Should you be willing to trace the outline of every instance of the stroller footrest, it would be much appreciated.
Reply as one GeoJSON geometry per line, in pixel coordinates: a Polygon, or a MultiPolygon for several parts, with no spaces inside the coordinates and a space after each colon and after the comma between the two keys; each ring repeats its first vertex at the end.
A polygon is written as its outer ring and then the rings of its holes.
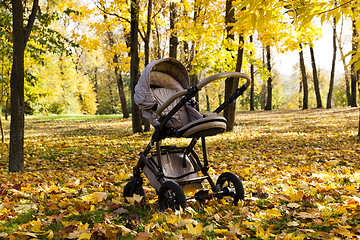
{"type": "Polygon", "coordinates": [[[201,176],[203,177],[198,177],[190,179],[176,181],[180,186],[194,183],[200,183],[204,180],[208,178],[207,176],[201,176]]]}

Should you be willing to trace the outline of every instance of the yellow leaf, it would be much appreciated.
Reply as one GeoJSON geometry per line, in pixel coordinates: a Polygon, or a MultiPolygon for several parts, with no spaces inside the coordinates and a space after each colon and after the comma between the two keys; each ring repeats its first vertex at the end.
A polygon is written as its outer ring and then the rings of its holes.
{"type": "Polygon", "coordinates": [[[280,210],[276,208],[274,208],[266,210],[266,214],[267,213],[269,217],[278,217],[282,216],[282,215],[280,210]]]}
{"type": "Polygon", "coordinates": [[[66,208],[70,205],[71,205],[69,202],[65,201],[60,201],[58,205],[60,208],[66,208]]]}
{"type": "Polygon", "coordinates": [[[178,217],[175,215],[171,215],[166,218],[166,222],[170,224],[175,225],[176,222],[178,222],[178,217]]]}
{"type": "Polygon", "coordinates": [[[350,231],[346,229],[347,228],[343,226],[339,226],[339,228],[334,230],[334,232],[343,236],[349,237],[353,237],[354,235],[354,234],[350,232],[350,231]]]}
{"type": "Polygon", "coordinates": [[[260,226],[257,228],[256,237],[258,237],[265,240],[269,239],[270,235],[270,232],[271,228],[268,228],[266,231],[260,226]]]}
{"type": "Polygon", "coordinates": [[[336,208],[334,212],[335,215],[339,215],[337,214],[344,215],[342,214],[347,213],[347,209],[345,207],[341,206],[340,206],[336,208]]]}
{"type": "Polygon", "coordinates": [[[133,197],[126,197],[127,200],[130,204],[134,204],[136,202],[140,203],[142,201],[143,197],[143,196],[135,194],[134,193],[133,197]]]}
{"type": "Polygon", "coordinates": [[[287,206],[291,208],[299,208],[301,205],[297,203],[289,203],[287,206]]]}
{"type": "Polygon", "coordinates": [[[120,172],[120,173],[115,175],[114,178],[115,176],[115,180],[120,181],[121,181],[125,180],[129,178],[128,174],[124,173],[125,172],[120,172]]]}
{"type": "Polygon", "coordinates": [[[226,229],[215,229],[214,232],[219,235],[226,235],[228,232],[228,230],[226,229]]]}
{"type": "Polygon", "coordinates": [[[357,188],[353,185],[348,185],[348,187],[347,185],[345,189],[350,192],[355,192],[353,193],[357,192],[357,188]]]}
{"type": "Polygon", "coordinates": [[[189,233],[195,236],[201,235],[203,231],[203,229],[204,229],[202,224],[200,223],[198,224],[194,227],[192,223],[188,222],[186,225],[187,229],[189,233]]]}
{"type": "Polygon", "coordinates": [[[51,239],[49,240],[53,239],[54,235],[53,231],[51,230],[50,230],[46,233],[48,233],[47,238],[47,239],[51,239]]]}
{"type": "Polygon", "coordinates": [[[81,233],[79,237],[79,240],[84,239],[89,240],[91,238],[92,234],[89,232],[83,232],[85,233],[81,233]]]}
{"type": "Polygon", "coordinates": [[[88,201],[93,203],[97,203],[102,201],[106,199],[108,195],[106,192],[94,192],[94,193],[84,196],[81,198],[85,201],[88,201]]]}
{"type": "Polygon", "coordinates": [[[314,218],[316,217],[312,214],[307,212],[301,212],[297,214],[298,216],[299,217],[304,219],[309,218],[314,218]]]}
{"type": "Polygon", "coordinates": [[[31,221],[31,226],[32,224],[31,231],[36,232],[40,232],[40,231],[42,224],[40,220],[36,220],[38,221],[31,221]]]}

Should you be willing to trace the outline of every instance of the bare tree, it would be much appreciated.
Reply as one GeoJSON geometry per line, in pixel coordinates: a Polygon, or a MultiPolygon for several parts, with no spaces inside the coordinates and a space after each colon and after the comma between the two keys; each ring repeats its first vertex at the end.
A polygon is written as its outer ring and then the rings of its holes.
{"type": "Polygon", "coordinates": [[[170,29],[171,33],[170,33],[169,52],[169,57],[175,58],[176,60],[177,56],[177,52],[178,40],[177,35],[175,32],[175,26],[177,19],[177,3],[173,2],[171,2],[170,5],[170,29]]]}
{"type": "Polygon", "coordinates": [[[336,35],[337,37],[336,28],[336,18],[334,18],[333,21],[333,53],[332,66],[330,80],[329,85],[329,89],[327,99],[327,107],[328,109],[331,108],[331,103],[333,90],[334,84],[335,71],[336,55],[337,48],[336,43],[336,35]]]}
{"type": "Polygon", "coordinates": [[[317,108],[322,108],[322,103],[320,89],[319,83],[318,74],[316,66],[314,50],[312,46],[310,46],[311,64],[312,64],[313,76],[314,86],[316,98],[317,104],[317,108]]]}
{"type": "Polygon", "coordinates": [[[302,84],[303,90],[303,94],[302,109],[308,109],[308,83],[306,71],[303,54],[303,51],[302,44],[300,44],[299,58],[300,60],[300,70],[302,78],[301,82],[302,84]]]}
{"type": "Polygon", "coordinates": [[[266,48],[267,68],[270,74],[267,81],[267,93],[266,104],[264,108],[264,110],[272,110],[272,75],[271,58],[271,49],[269,45],[267,45],[266,48]]]}

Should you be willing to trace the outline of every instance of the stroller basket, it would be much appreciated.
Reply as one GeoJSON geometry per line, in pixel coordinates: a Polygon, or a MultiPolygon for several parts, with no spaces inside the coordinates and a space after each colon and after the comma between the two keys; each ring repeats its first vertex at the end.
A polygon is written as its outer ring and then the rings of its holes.
{"type": "Polygon", "coordinates": [[[250,77],[246,74],[235,72],[229,72],[216,74],[205,79],[195,86],[191,87],[188,73],[185,67],[178,61],[172,58],[166,58],[149,63],[144,70],[135,88],[134,100],[142,111],[143,116],[154,126],[155,130],[149,143],[144,151],[140,153],[140,158],[134,169],[134,175],[124,188],[124,197],[130,197],[135,194],[144,196],[142,171],[149,180],[150,184],[158,193],[158,202],[161,209],[171,208],[176,209],[180,207],[185,208],[187,200],[193,198],[200,200],[204,200],[214,197],[223,197],[228,196],[232,198],[234,205],[244,198],[244,190],[240,178],[231,172],[222,173],[215,183],[208,173],[209,165],[206,147],[206,137],[215,135],[224,132],[226,128],[226,119],[219,114],[223,109],[238,98],[250,86],[250,77]],[[203,115],[194,108],[194,96],[206,85],[217,79],[228,77],[244,78],[248,81],[239,88],[212,113],[203,115]],[[163,139],[172,137],[181,138],[190,138],[191,142],[187,147],[167,146],[160,145],[163,139]],[[201,139],[202,153],[202,162],[193,148],[201,139]],[[202,189],[204,180],[208,181],[211,189],[202,189]],[[186,196],[184,192],[188,192],[199,189],[193,196],[186,196]]]}
{"type": "MultiPolygon", "coordinates": [[[[162,169],[164,174],[163,179],[165,181],[175,181],[181,186],[183,186],[183,191],[185,187],[188,189],[200,188],[201,186],[200,181],[201,183],[202,178],[199,178],[199,168],[196,162],[193,157],[185,154],[185,149],[178,149],[175,145],[173,149],[166,149],[162,151],[161,155],[162,169]]],[[[158,180],[156,176],[151,169],[146,165],[143,170],[144,173],[149,180],[152,187],[159,191],[161,186],[161,181],[158,180]]],[[[153,169],[159,169],[156,152],[153,152],[148,159],[149,163],[153,169]]]]}

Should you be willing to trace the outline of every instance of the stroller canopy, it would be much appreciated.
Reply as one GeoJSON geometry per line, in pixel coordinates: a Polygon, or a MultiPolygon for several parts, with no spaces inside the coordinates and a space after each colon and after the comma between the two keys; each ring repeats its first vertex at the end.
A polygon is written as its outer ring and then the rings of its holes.
{"type": "Polygon", "coordinates": [[[156,60],[147,65],[142,74],[135,88],[134,102],[143,110],[147,110],[153,108],[157,102],[154,97],[150,89],[152,84],[161,87],[177,90],[178,91],[189,88],[189,77],[188,72],[184,65],[175,59],[171,58],[166,58],[164,59],[156,60]]]}

